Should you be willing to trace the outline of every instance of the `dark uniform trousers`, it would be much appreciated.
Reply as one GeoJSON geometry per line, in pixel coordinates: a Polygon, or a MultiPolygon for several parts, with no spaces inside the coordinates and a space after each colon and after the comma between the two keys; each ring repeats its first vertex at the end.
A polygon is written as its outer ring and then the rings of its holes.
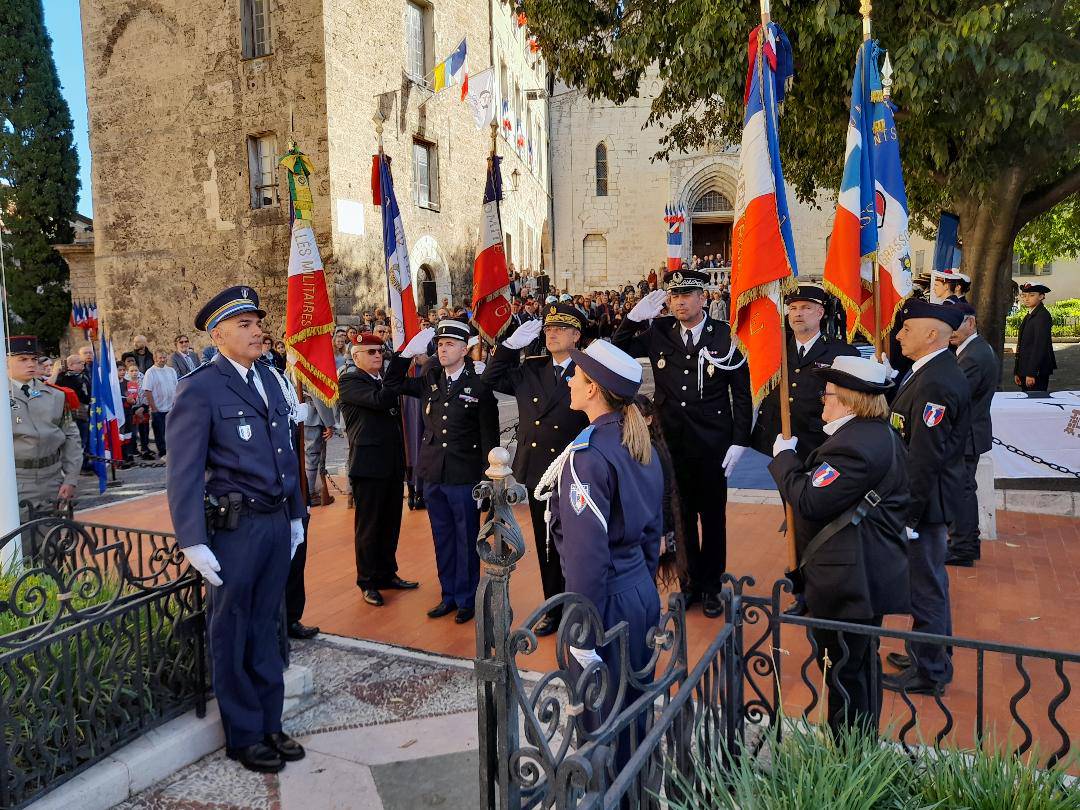
{"type": "MultiPolygon", "coordinates": [[[[851,633],[845,634],[822,628],[814,628],[812,632],[818,662],[823,672],[827,672],[828,693],[827,710],[827,723],[834,733],[845,727],[859,724],[870,730],[878,729],[882,700],[882,687],[878,637],[851,633]]],[[[847,623],[881,627],[883,616],[876,616],[867,620],[845,619],[847,623]]]]}
{"type": "Polygon", "coordinates": [[[303,523],[305,541],[297,549],[291,560],[284,594],[286,622],[287,626],[300,623],[306,606],[306,594],[305,581],[306,559],[309,542],[309,530],[310,516],[304,516],[303,523]]]}
{"type": "Polygon", "coordinates": [[[614,344],[634,357],[649,357],[656,386],[654,398],[672,458],[682,506],[686,543],[686,554],[689,580],[683,587],[702,593],[718,592],[726,564],[726,519],[727,485],[721,462],[731,445],[749,446],[751,442],[752,405],[748,368],[739,352],[732,349],[729,324],[705,317],[697,342],[686,347],[679,322],[667,316],[654,319],[648,326],[625,318],[611,339],[614,344]]]}
{"type": "MultiPolygon", "coordinates": [[[[945,635],[952,635],[949,581],[945,561],[948,551],[948,529],[945,523],[922,522],[915,528],[920,537],[909,541],[908,547],[913,625],[913,631],[945,635]]],[[[910,651],[919,670],[936,683],[948,683],[952,676],[951,652],[943,645],[911,642],[910,651]]]]}
{"type": "Polygon", "coordinates": [[[357,585],[363,589],[377,588],[397,574],[396,554],[402,514],[402,478],[396,476],[389,478],[350,478],[354,501],[354,530],[357,585]]]}
{"type": "Polygon", "coordinates": [[[992,422],[991,411],[993,396],[1000,381],[1000,370],[996,354],[981,336],[976,334],[970,337],[957,353],[957,363],[969,383],[971,398],[971,419],[968,439],[965,444],[963,462],[964,478],[962,492],[951,518],[949,544],[950,553],[961,559],[976,559],[980,558],[979,510],[976,475],[980,456],[992,449],[992,422]]]}
{"type": "Polygon", "coordinates": [[[979,507],[977,489],[977,471],[979,456],[965,453],[963,460],[964,478],[959,500],[955,507],[955,511],[948,540],[949,551],[956,556],[967,559],[978,559],[980,555],[979,507]]]}
{"type": "Polygon", "coordinates": [[[435,542],[436,561],[440,580],[442,600],[455,605],[460,609],[473,609],[479,580],[479,559],[475,543],[479,532],[479,511],[472,497],[473,485],[441,484],[425,480],[423,490],[435,542]]]}

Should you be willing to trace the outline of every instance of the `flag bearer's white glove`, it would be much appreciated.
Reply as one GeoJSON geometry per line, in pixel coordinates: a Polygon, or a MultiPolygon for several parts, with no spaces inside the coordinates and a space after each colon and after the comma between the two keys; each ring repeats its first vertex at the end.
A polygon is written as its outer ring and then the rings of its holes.
{"type": "Polygon", "coordinates": [[[655,290],[644,296],[631,310],[626,317],[630,320],[638,322],[650,320],[659,316],[667,301],[667,292],[663,290],[655,290]]]}
{"type": "Polygon", "coordinates": [[[772,452],[774,457],[786,450],[794,451],[796,447],[798,439],[795,435],[785,439],[782,435],[778,435],[774,441],[772,452]]]}
{"type": "Polygon", "coordinates": [[[513,333],[502,342],[503,347],[513,350],[521,350],[534,342],[541,332],[543,324],[541,320],[532,320],[521,324],[513,333]]]}
{"type": "Polygon", "coordinates": [[[404,358],[412,358],[422,354],[426,353],[428,345],[434,336],[435,330],[431,327],[427,327],[414,336],[405,346],[400,352],[400,356],[404,358]]]}
{"type": "Polygon", "coordinates": [[[731,445],[725,455],[722,464],[726,477],[730,477],[735,466],[747,448],[745,446],[731,445]]]}
{"type": "Polygon", "coordinates": [[[303,523],[302,517],[290,520],[291,543],[290,552],[290,560],[294,557],[299,546],[305,541],[303,523]]]}
{"type": "Polygon", "coordinates": [[[190,565],[198,571],[210,585],[221,586],[223,582],[216,572],[220,571],[220,564],[211,549],[205,544],[198,544],[182,549],[183,554],[190,565]]]}
{"type": "Polygon", "coordinates": [[[880,362],[884,365],[886,372],[886,379],[892,380],[896,378],[899,372],[892,367],[889,361],[887,354],[883,353],[881,355],[880,362]]]}

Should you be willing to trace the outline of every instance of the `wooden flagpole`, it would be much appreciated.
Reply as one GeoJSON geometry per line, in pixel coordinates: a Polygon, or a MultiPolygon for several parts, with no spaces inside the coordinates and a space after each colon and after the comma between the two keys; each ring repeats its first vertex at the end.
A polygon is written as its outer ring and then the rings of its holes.
{"type": "MultiPolygon", "coordinates": [[[[788,327],[781,285],[777,283],[778,304],[781,327],[780,331],[781,343],[780,351],[781,365],[780,389],[779,393],[781,430],[782,436],[786,439],[791,439],[790,376],[787,349],[788,327]]],[[[794,524],[794,510],[790,503],[785,502],[785,543],[787,550],[787,571],[792,572],[797,570],[798,562],[794,524]]],[[[771,18],[769,0],[760,0],[762,35],[771,18]]]]}

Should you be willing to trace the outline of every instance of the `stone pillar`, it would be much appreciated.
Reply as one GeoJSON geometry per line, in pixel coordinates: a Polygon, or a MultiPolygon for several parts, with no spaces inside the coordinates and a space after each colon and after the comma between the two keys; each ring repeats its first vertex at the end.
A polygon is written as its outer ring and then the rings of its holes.
{"type": "Polygon", "coordinates": [[[992,451],[986,453],[981,456],[978,464],[976,477],[979,514],[979,526],[981,539],[992,540],[997,540],[996,521],[996,504],[994,470],[992,451]]]}

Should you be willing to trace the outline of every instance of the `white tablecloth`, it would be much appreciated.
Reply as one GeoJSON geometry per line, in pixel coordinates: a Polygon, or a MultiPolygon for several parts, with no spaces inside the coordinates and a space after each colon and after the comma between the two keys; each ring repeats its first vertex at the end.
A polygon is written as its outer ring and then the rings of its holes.
{"type": "MultiPolygon", "coordinates": [[[[1020,392],[999,392],[994,395],[991,412],[994,436],[1004,442],[1045,460],[1080,472],[1080,392],[1074,391],[1053,392],[1049,398],[1033,399],[1020,392]]],[[[1020,478],[1073,477],[1031,461],[997,444],[992,448],[995,478],[1020,478]]]]}

